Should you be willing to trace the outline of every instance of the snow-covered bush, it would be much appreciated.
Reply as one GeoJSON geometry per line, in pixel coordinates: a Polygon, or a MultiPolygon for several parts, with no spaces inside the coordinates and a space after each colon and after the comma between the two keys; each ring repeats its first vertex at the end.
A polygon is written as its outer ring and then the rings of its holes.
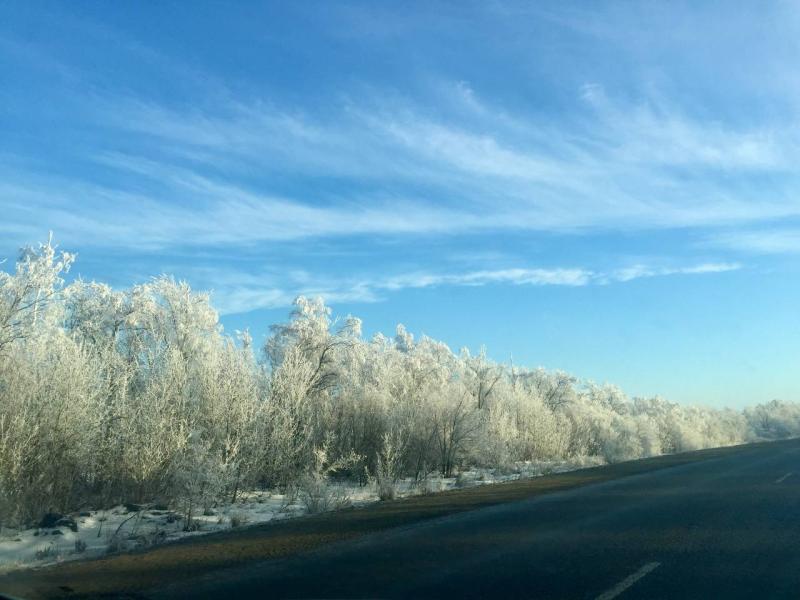
{"type": "Polygon", "coordinates": [[[391,433],[388,432],[384,434],[382,447],[377,456],[375,471],[375,478],[378,489],[378,496],[380,500],[390,500],[395,499],[397,483],[402,475],[403,457],[405,448],[402,433],[396,431],[391,433]]]}
{"type": "Polygon", "coordinates": [[[314,514],[325,511],[346,506],[349,502],[349,498],[340,486],[332,485],[331,476],[354,465],[360,461],[360,456],[353,454],[333,459],[329,456],[330,443],[327,441],[320,447],[313,450],[314,459],[312,464],[300,478],[299,485],[300,497],[309,513],[314,514]]]}

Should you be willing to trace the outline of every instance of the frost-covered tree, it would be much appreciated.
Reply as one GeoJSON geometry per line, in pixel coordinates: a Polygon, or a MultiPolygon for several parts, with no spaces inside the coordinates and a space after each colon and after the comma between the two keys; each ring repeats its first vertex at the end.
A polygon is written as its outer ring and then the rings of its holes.
{"type": "Polygon", "coordinates": [[[35,334],[36,330],[44,331],[53,328],[59,316],[60,305],[56,300],[64,282],[61,276],[67,272],[74,261],[75,256],[64,252],[58,253],[51,239],[46,243],[40,244],[38,248],[26,247],[21,250],[14,274],[0,270],[0,355],[14,340],[23,340],[35,334]]]}
{"type": "Polygon", "coordinates": [[[286,323],[275,325],[259,354],[247,333],[230,336],[222,330],[209,295],[192,290],[188,284],[163,276],[123,290],[78,279],[66,286],[63,280],[75,258],[48,243],[24,249],[14,267],[0,273],[0,525],[35,522],[44,513],[126,502],[166,502],[185,512],[187,528],[196,510],[236,500],[241,491],[256,486],[282,486],[299,490],[314,509],[337,504],[328,479],[339,476],[376,484],[382,497],[390,499],[401,476],[420,480],[437,471],[448,477],[472,466],[508,468],[519,462],[584,457],[614,461],[751,441],[800,435],[800,404],[774,401],[740,411],[687,406],[657,398],[629,398],[617,387],[584,382],[564,372],[504,365],[491,360],[486,351],[454,353],[444,344],[424,336],[416,338],[400,324],[392,338],[380,335],[364,340],[358,318],[336,319],[321,299],[298,298],[286,323]]]}

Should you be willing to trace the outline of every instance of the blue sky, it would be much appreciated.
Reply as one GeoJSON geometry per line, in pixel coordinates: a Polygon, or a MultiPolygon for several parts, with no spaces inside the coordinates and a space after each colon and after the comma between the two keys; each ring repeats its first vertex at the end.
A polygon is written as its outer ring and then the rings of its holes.
{"type": "Polygon", "coordinates": [[[367,333],[393,331],[396,323],[443,340],[454,349],[484,345],[496,360],[568,370],[582,377],[619,384],[632,395],[660,394],[674,401],[736,406],[773,399],[800,400],[798,376],[800,211],[800,11],[795,3],[676,2],[272,3],[172,2],[6,2],[0,4],[0,256],[13,258],[19,246],[45,239],[51,229],[62,248],[79,253],[75,273],[123,287],[164,272],[211,290],[227,330],[249,326],[258,338],[284,316],[295,294],[322,294],[338,313],[361,316],[367,333]]]}

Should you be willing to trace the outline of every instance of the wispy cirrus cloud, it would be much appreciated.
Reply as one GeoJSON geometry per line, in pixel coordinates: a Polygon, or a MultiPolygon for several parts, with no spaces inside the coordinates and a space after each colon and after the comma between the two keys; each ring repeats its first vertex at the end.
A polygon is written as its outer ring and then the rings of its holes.
{"type": "MultiPolygon", "coordinates": [[[[220,78],[210,78],[201,102],[167,101],[133,93],[72,91],[71,105],[81,105],[86,127],[103,135],[86,138],[79,168],[54,172],[28,156],[0,170],[1,229],[12,243],[28,242],[52,228],[65,246],[171,253],[190,247],[217,254],[257,248],[267,261],[274,245],[362,238],[378,244],[385,238],[424,240],[524,232],[582,237],[609,231],[700,228],[716,240],[716,248],[763,252],[788,251],[800,245],[794,231],[775,232],[767,237],[751,231],[761,222],[800,215],[800,204],[794,199],[795,174],[800,166],[800,130],[793,119],[718,119],[653,85],[642,85],[632,95],[600,82],[582,82],[559,115],[508,103],[467,81],[433,77],[425,91],[406,96],[387,86],[354,86],[329,99],[325,108],[291,104],[254,92],[233,95],[220,78]]],[[[227,311],[284,304],[297,293],[321,293],[331,298],[373,300],[395,290],[450,285],[596,285],[650,277],[735,270],[740,265],[730,260],[677,268],[638,264],[607,270],[584,268],[505,268],[501,263],[453,274],[432,254],[417,267],[412,264],[390,276],[357,280],[346,274],[326,279],[315,273],[313,283],[296,281],[207,281],[226,297],[227,311]]],[[[135,43],[129,50],[153,64],[159,63],[159,54],[135,43]]],[[[165,61],[168,77],[180,80],[184,67],[165,61]]],[[[205,79],[201,72],[187,70],[191,90],[205,79]]],[[[71,68],[71,81],[81,81],[80,69],[71,68]]]]}
{"type": "Polygon", "coordinates": [[[706,245],[718,248],[722,248],[742,253],[769,254],[793,254],[800,253],[800,228],[794,227],[778,227],[755,229],[747,229],[732,231],[715,232],[706,239],[706,245]]]}
{"type": "Polygon", "coordinates": [[[714,263],[703,263],[689,266],[675,267],[653,267],[639,264],[615,270],[608,274],[599,276],[600,281],[612,281],[625,282],[641,278],[657,277],[673,275],[695,275],[719,273],[723,273],[738,270],[742,268],[742,264],[737,262],[718,262],[714,263]]]}
{"type": "Polygon", "coordinates": [[[625,283],[642,278],[723,273],[742,269],[740,263],[703,263],[693,265],[676,267],[655,267],[639,265],[605,271],[577,268],[513,268],[471,271],[460,273],[437,273],[421,271],[398,274],[382,278],[355,278],[333,279],[324,275],[305,274],[290,281],[281,281],[274,273],[259,275],[239,273],[207,271],[203,274],[197,273],[199,282],[214,283],[214,302],[222,314],[234,314],[262,308],[275,308],[288,306],[297,295],[322,296],[328,303],[377,302],[386,294],[407,289],[418,289],[449,286],[477,287],[496,284],[520,286],[557,286],[576,287],[625,283]]]}
{"type": "Polygon", "coordinates": [[[376,288],[388,290],[395,290],[407,288],[422,288],[443,285],[470,286],[480,286],[496,283],[501,283],[519,285],[552,285],[575,286],[587,285],[595,278],[596,274],[589,270],[580,268],[557,268],[553,269],[537,268],[508,268],[506,269],[482,270],[456,274],[410,273],[391,277],[377,284],[376,288]]]}
{"type": "Polygon", "coordinates": [[[643,102],[626,104],[617,102],[608,97],[604,88],[597,84],[585,84],[582,90],[582,96],[601,123],[599,139],[605,137],[610,157],[628,164],[683,167],[698,170],[707,169],[728,171],[735,170],[750,172],[777,172],[790,170],[800,157],[800,131],[795,124],[783,125],[765,123],[757,126],[732,126],[713,119],[693,118],[673,102],[659,94],[653,93],[643,102]]]}
{"type": "MultiPolygon", "coordinates": [[[[150,102],[103,98],[97,118],[129,138],[135,151],[99,148],[89,156],[92,167],[105,170],[107,176],[94,179],[37,172],[34,164],[4,171],[0,191],[6,217],[0,227],[9,238],[29,242],[45,234],[37,229],[46,221],[66,248],[111,247],[119,250],[173,252],[180,248],[202,248],[211,254],[255,247],[270,261],[270,245],[351,238],[467,236],[489,232],[549,232],[579,236],[599,231],[686,227],[715,228],[725,224],[728,234],[714,234],[717,248],[764,252],[800,250],[800,235],[788,230],[766,237],[747,228],[764,220],[800,215],[800,207],[788,192],[797,155],[791,128],[779,133],[769,128],[741,128],[701,122],[665,100],[653,99],[631,105],[611,99],[601,86],[589,85],[578,91],[586,112],[557,126],[516,114],[479,96],[467,83],[442,84],[438,91],[453,107],[455,118],[427,111],[408,99],[380,95],[358,103],[345,99],[329,117],[287,111],[260,101],[181,111],[150,102]],[[738,177],[746,171],[786,182],[786,189],[773,194],[773,200],[752,202],[756,190],[738,177]],[[347,193],[331,191],[326,183],[284,187],[280,180],[286,174],[294,180],[347,182],[347,193]]],[[[528,285],[586,286],[626,282],[641,278],[724,272],[741,268],[735,261],[703,262],[677,268],[634,263],[617,269],[572,268],[518,268],[489,263],[485,268],[452,273],[432,255],[422,267],[379,277],[316,273],[304,282],[279,275],[229,280],[221,272],[197,278],[200,286],[215,289],[215,301],[226,315],[288,305],[297,294],[322,295],[331,302],[374,302],[400,290],[445,286],[528,285]]]]}
{"type": "Polygon", "coordinates": [[[98,148],[91,161],[108,172],[101,182],[75,173],[68,178],[37,171],[35,164],[4,173],[3,203],[24,197],[29,210],[13,211],[8,218],[25,230],[44,216],[63,221],[60,232],[69,239],[71,229],[91,229],[90,243],[169,245],[254,243],[260,241],[371,234],[435,234],[493,230],[561,231],[701,227],[754,223],[771,219],[800,216],[800,204],[793,200],[794,173],[800,165],[799,131],[791,126],[778,129],[769,124],[742,126],[707,122],[658,97],[644,97],[637,104],[610,99],[600,85],[586,85],[580,93],[585,109],[556,125],[541,117],[516,115],[479,97],[465,82],[446,86],[456,117],[434,113],[407,99],[378,95],[358,103],[345,99],[326,116],[290,112],[257,100],[184,111],[128,98],[103,98],[96,111],[100,125],[115,128],[135,151],[98,148]],[[770,177],[769,200],[748,174],[770,177]],[[120,235],[112,224],[125,222],[129,235],[120,235]],[[346,181],[348,192],[335,191],[346,181]]]}
{"type": "Polygon", "coordinates": [[[45,176],[32,176],[24,183],[0,183],[0,195],[15,199],[4,206],[9,231],[21,236],[37,230],[44,211],[64,242],[132,249],[192,246],[211,246],[224,247],[310,238],[390,234],[434,234],[504,226],[503,216],[493,221],[445,207],[441,207],[399,197],[388,197],[378,200],[354,199],[326,206],[299,202],[280,196],[256,192],[233,183],[215,180],[185,168],[167,168],[150,161],[117,157],[112,162],[105,156],[102,160],[156,182],[160,191],[129,191],[86,182],[76,182],[45,176]],[[169,203],[160,199],[164,194],[172,198],[169,203]]]}

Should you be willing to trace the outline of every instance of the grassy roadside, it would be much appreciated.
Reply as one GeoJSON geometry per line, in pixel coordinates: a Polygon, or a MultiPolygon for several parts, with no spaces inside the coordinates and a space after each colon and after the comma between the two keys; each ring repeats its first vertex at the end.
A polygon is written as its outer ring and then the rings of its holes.
{"type": "MultiPolygon", "coordinates": [[[[656,457],[540,477],[533,479],[488,485],[374,504],[363,508],[350,509],[187,539],[148,550],[37,569],[20,570],[0,577],[0,592],[23,598],[74,598],[86,596],[136,597],[137,592],[224,568],[244,565],[249,562],[284,557],[317,548],[323,545],[430,519],[652,471],[754,450],[767,443],[761,443],[656,457]]],[[[785,441],[768,444],[792,444],[797,442],[785,441]]]]}

